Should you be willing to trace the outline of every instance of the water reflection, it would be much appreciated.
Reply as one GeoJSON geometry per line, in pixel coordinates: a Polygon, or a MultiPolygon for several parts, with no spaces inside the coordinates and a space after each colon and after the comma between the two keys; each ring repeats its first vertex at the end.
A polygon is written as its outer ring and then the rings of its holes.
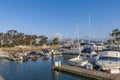
{"type": "Polygon", "coordinates": [[[43,56],[41,57],[44,62],[48,60],[50,58],[47,56],[43,56]]]}
{"type": "MultiPolygon", "coordinates": [[[[6,80],[90,80],[90,79],[82,77],[77,77],[79,76],[69,74],[64,72],[56,71],[51,70],[51,58],[45,57],[40,57],[39,59],[35,61],[29,60],[25,62],[18,62],[6,60],[7,59],[0,60],[0,75],[2,75],[5,79],[6,80]]],[[[54,59],[55,61],[59,61],[60,60],[62,64],[67,64],[67,59],[64,59],[67,57],[61,56],[55,56],[54,59]]]]}

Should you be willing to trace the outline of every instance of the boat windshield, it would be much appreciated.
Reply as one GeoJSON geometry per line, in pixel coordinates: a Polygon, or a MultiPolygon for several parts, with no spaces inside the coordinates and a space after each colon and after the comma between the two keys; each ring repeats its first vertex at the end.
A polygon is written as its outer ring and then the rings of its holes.
{"type": "Polygon", "coordinates": [[[87,47],[85,48],[80,52],[85,53],[91,53],[93,50],[93,48],[87,47]]]}
{"type": "Polygon", "coordinates": [[[110,57],[100,57],[99,60],[103,60],[110,61],[120,61],[120,58],[110,57]]]}

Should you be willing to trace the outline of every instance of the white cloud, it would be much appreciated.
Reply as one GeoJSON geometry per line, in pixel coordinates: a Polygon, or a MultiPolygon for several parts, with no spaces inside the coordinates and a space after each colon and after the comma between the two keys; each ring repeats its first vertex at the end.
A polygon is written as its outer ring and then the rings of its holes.
{"type": "Polygon", "coordinates": [[[56,33],[52,35],[52,39],[56,38],[61,39],[63,39],[63,34],[61,33],[56,33]]]}

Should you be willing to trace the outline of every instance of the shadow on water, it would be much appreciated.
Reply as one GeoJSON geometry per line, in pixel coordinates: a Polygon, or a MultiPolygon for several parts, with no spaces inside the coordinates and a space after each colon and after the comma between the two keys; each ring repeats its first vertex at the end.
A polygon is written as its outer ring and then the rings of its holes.
{"type": "Polygon", "coordinates": [[[95,79],[91,79],[83,76],[79,76],[74,74],[63,72],[65,71],[59,72],[61,71],[56,71],[52,70],[52,80],[93,80],[95,79]]]}

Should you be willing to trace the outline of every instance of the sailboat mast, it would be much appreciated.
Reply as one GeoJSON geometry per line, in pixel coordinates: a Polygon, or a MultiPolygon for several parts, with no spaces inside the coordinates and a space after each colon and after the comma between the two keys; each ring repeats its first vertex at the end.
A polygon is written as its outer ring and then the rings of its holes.
{"type": "Polygon", "coordinates": [[[103,39],[103,33],[102,26],[100,26],[101,36],[101,42],[103,43],[104,42],[103,39]]]}
{"type": "Polygon", "coordinates": [[[80,36],[79,33],[79,28],[78,21],[76,21],[78,34],[78,46],[80,51],[80,47],[79,36],[80,36]]]}
{"type": "Polygon", "coordinates": [[[90,26],[91,28],[90,22],[91,24],[90,19],[90,14],[89,12],[89,16],[88,27],[88,35],[89,33],[88,38],[88,43],[90,43],[90,26]]]}
{"type": "Polygon", "coordinates": [[[31,27],[30,34],[30,46],[32,46],[32,29],[31,27]]]}
{"type": "Polygon", "coordinates": [[[109,39],[111,44],[112,44],[111,40],[112,42],[112,36],[111,29],[111,25],[109,25],[109,39]]]}

